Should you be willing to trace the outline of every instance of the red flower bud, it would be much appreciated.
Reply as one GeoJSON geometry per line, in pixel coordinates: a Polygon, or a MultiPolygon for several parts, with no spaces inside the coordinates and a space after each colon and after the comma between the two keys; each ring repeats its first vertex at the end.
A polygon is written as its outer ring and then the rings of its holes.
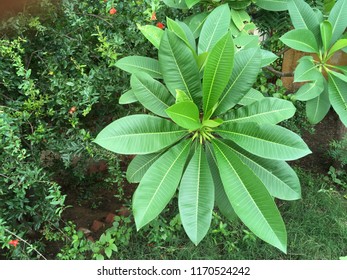
{"type": "Polygon", "coordinates": [[[117,10],[115,8],[111,8],[109,12],[112,16],[113,15],[116,14],[117,10]]]}
{"type": "Polygon", "coordinates": [[[18,239],[14,239],[16,240],[11,240],[9,241],[9,245],[11,245],[15,247],[18,245],[19,241],[18,239]]]}
{"type": "Polygon", "coordinates": [[[159,22],[155,25],[159,28],[162,29],[166,28],[165,27],[165,25],[163,23],[159,22]]]}
{"type": "Polygon", "coordinates": [[[156,15],[156,13],[155,11],[152,13],[151,20],[157,20],[156,15]]]}

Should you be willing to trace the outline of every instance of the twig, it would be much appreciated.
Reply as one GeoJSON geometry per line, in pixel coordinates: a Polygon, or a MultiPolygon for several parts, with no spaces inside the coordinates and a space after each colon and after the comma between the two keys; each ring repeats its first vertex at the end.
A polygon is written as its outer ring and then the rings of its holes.
{"type": "Polygon", "coordinates": [[[29,246],[41,257],[45,260],[47,260],[39,251],[35,249],[33,245],[29,243],[25,240],[23,239],[19,236],[9,230],[5,228],[4,230],[17,238],[29,246]]]}
{"type": "Polygon", "coordinates": [[[267,70],[272,73],[276,75],[276,76],[283,77],[293,77],[294,75],[294,73],[292,72],[281,72],[274,69],[274,68],[270,66],[267,66],[263,67],[263,70],[267,70]]]}

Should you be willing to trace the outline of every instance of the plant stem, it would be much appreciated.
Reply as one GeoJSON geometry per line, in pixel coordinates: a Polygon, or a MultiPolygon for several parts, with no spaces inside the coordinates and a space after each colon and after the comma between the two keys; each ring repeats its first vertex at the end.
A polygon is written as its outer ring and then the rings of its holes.
{"type": "Polygon", "coordinates": [[[19,236],[16,234],[5,228],[4,230],[10,234],[14,236],[29,246],[41,257],[45,260],[47,260],[41,253],[32,246],[33,245],[27,242],[27,241],[23,239],[19,236]]]}
{"type": "Polygon", "coordinates": [[[262,70],[267,70],[276,75],[276,76],[283,77],[293,77],[294,75],[294,73],[292,72],[281,72],[274,69],[274,68],[270,66],[266,66],[262,68],[264,69],[262,70]]]}

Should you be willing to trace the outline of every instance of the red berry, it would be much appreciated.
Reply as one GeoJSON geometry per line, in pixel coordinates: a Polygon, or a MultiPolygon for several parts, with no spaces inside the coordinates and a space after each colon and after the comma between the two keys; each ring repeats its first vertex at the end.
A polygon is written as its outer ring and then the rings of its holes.
{"type": "Polygon", "coordinates": [[[165,25],[163,23],[159,22],[155,25],[159,28],[162,29],[166,28],[165,27],[165,25]]]}
{"type": "Polygon", "coordinates": [[[115,8],[111,8],[109,12],[111,15],[116,14],[117,10],[115,8]]]}

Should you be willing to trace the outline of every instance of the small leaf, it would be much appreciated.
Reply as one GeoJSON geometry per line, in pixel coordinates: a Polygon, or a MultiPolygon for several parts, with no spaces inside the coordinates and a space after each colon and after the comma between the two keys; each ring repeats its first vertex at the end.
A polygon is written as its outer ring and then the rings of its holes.
{"type": "Polygon", "coordinates": [[[210,13],[204,12],[192,16],[190,19],[188,23],[188,25],[191,30],[193,34],[195,39],[197,39],[200,35],[201,30],[204,23],[209,14],[210,13]]]}
{"type": "Polygon", "coordinates": [[[185,0],[186,4],[189,9],[195,5],[196,4],[200,2],[200,0],[185,0]]]}
{"type": "Polygon", "coordinates": [[[131,90],[128,91],[121,95],[121,97],[119,99],[119,104],[128,104],[133,103],[138,101],[133,91],[131,90]]]}
{"type": "Polygon", "coordinates": [[[313,62],[313,58],[310,56],[304,56],[306,57],[302,57],[299,61],[299,63],[294,72],[294,80],[295,82],[299,82],[312,81],[320,78],[321,74],[318,69],[318,66],[313,62]]]}
{"type": "Polygon", "coordinates": [[[169,30],[170,30],[176,34],[179,38],[185,42],[187,46],[191,48],[191,49],[195,54],[195,47],[196,49],[194,38],[193,39],[193,43],[189,40],[187,35],[185,31],[178,22],[175,21],[169,18],[167,18],[167,23],[169,30]]]}
{"type": "Polygon", "coordinates": [[[142,25],[137,24],[138,29],[139,29],[144,36],[158,49],[159,49],[161,39],[164,33],[164,31],[156,26],[150,25],[140,26],[142,25]]]}
{"type": "Polygon", "coordinates": [[[347,27],[347,16],[346,18],[347,10],[347,1],[343,0],[338,0],[335,4],[330,13],[328,19],[331,22],[332,26],[332,41],[331,39],[332,44],[336,42],[342,35],[345,31],[347,27]]]}
{"type": "Polygon", "coordinates": [[[283,11],[287,10],[287,4],[288,0],[256,0],[256,5],[266,10],[273,11],[283,11]]]}
{"type": "Polygon", "coordinates": [[[310,30],[304,29],[296,29],[288,32],[283,35],[280,39],[282,42],[291,48],[292,48],[300,51],[312,53],[311,52],[315,53],[319,53],[317,42],[314,35],[310,30]]]}
{"type": "Polygon", "coordinates": [[[265,98],[263,94],[259,91],[254,89],[255,88],[251,88],[247,94],[238,102],[239,105],[246,106],[251,104],[255,102],[265,98]]]}
{"type": "Polygon", "coordinates": [[[331,106],[329,99],[329,96],[327,86],[324,86],[324,90],[323,91],[320,95],[313,99],[307,101],[306,104],[306,114],[310,123],[315,124],[316,124],[322,120],[327,114],[328,113],[331,106]]]}
{"type": "Polygon", "coordinates": [[[279,58],[278,57],[278,56],[273,53],[270,51],[265,50],[261,49],[261,67],[262,67],[266,66],[270,64],[279,58]]]}
{"type": "Polygon", "coordinates": [[[306,85],[301,86],[299,90],[296,92],[294,96],[296,100],[303,101],[307,101],[315,98],[321,94],[323,92],[324,88],[324,77],[322,76],[321,78],[311,82],[304,84],[306,85]]]}
{"type": "Polygon", "coordinates": [[[176,103],[166,110],[166,112],[172,120],[180,126],[184,128],[188,129],[191,131],[198,129],[202,126],[201,125],[199,117],[199,110],[197,106],[191,101],[185,101],[177,103],[176,103]]]}
{"type": "Polygon", "coordinates": [[[329,77],[329,97],[331,104],[338,115],[343,124],[347,127],[347,77],[339,73],[338,73],[331,71],[328,73],[329,77]]]}
{"type": "Polygon", "coordinates": [[[178,103],[188,101],[192,101],[191,99],[184,91],[177,89],[176,92],[176,103],[178,103]]]}
{"type": "Polygon", "coordinates": [[[328,59],[333,56],[336,52],[346,47],[347,47],[347,39],[341,39],[337,41],[331,48],[328,53],[327,58],[328,59]]]}
{"type": "Polygon", "coordinates": [[[332,37],[332,27],[331,23],[327,20],[324,20],[320,25],[321,36],[324,49],[326,51],[329,49],[332,37]]]}
{"type": "Polygon", "coordinates": [[[202,125],[205,126],[213,128],[220,126],[223,122],[223,120],[219,118],[214,119],[204,120],[202,125]]]}

